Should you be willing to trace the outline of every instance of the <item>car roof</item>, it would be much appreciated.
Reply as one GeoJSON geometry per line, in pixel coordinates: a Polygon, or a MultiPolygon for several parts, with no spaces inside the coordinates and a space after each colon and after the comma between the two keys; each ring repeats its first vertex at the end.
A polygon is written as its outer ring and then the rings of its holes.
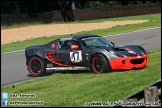
{"type": "MultiPolygon", "coordinates": [[[[102,36],[91,34],[81,34],[79,35],[67,36],[56,39],[48,43],[47,44],[51,44],[59,41],[68,40],[77,40],[90,37],[100,37],[102,36]]],[[[46,44],[45,44],[45,45],[46,45],[46,44]]]]}
{"type": "Polygon", "coordinates": [[[65,40],[76,40],[90,37],[100,37],[102,36],[91,34],[82,34],[78,35],[68,36],[60,38],[59,37],[60,41],[65,40]]]}

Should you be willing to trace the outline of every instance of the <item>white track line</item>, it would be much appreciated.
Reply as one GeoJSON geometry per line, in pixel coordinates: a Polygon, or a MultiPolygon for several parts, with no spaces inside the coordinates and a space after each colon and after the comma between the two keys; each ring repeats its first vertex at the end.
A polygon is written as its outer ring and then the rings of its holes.
{"type": "Polygon", "coordinates": [[[161,28],[161,26],[159,27],[152,28],[140,30],[129,32],[117,34],[106,36],[103,37],[115,36],[125,34],[137,32],[150,30],[161,28]]]}
{"type": "Polygon", "coordinates": [[[18,50],[9,52],[1,53],[2,54],[14,53],[15,52],[24,51],[25,49],[21,50],[18,50]]]}
{"type": "MultiPolygon", "coordinates": [[[[150,30],[155,29],[161,28],[161,26],[159,27],[152,28],[141,30],[140,30],[129,32],[117,34],[107,36],[103,36],[106,37],[115,36],[124,34],[137,32],[150,30]]],[[[1,53],[2,54],[14,53],[15,52],[24,51],[25,49],[22,50],[12,51],[11,52],[1,53]]]]}

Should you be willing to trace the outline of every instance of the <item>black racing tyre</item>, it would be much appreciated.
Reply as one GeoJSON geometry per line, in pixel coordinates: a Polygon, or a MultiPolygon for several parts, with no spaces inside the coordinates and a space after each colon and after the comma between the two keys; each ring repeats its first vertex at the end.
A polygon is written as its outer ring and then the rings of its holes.
{"type": "Polygon", "coordinates": [[[44,61],[39,57],[34,56],[30,58],[28,62],[28,70],[31,75],[35,77],[42,76],[46,74],[47,73],[46,70],[46,65],[44,61]]]}
{"type": "Polygon", "coordinates": [[[92,71],[97,74],[100,74],[104,72],[110,72],[111,70],[109,63],[109,62],[103,55],[99,54],[98,54],[94,56],[91,61],[90,67],[91,71],[92,71]]]}

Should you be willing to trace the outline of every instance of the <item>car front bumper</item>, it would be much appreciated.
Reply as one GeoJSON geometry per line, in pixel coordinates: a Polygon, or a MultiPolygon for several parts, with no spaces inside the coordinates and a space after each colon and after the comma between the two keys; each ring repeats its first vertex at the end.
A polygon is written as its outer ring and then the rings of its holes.
{"type": "Polygon", "coordinates": [[[141,55],[143,56],[139,56],[127,57],[122,57],[114,59],[110,61],[109,62],[112,70],[126,70],[138,68],[144,68],[147,64],[148,60],[147,59],[147,55],[141,55]]]}

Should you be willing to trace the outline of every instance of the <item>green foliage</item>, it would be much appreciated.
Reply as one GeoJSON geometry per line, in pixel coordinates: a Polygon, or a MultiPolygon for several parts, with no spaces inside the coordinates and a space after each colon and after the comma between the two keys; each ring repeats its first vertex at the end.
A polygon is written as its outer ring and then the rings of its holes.
{"type": "MultiPolygon", "coordinates": [[[[50,11],[61,10],[64,6],[67,1],[1,1],[1,14],[15,14],[22,13],[20,14],[25,13],[41,13],[50,11]]],[[[84,8],[98,7],[105,6],[110,6],[127,5],[141,4],[150,3],[161,3],[161,1],[75,1],[76,8],[78,6],[84,8]]]]}
{"type": "Polygon", "coordinates": [[[1,1],[1,13],[5,12],[3,13],[9,13],[16,14],[20,13],[20,11],[19,2],[17,1],[1,1]]]}
{"type": "Polygon", "coordinates": [[[95,7],[99,7],[104,6],[106,5],[100,1],[88,1],[85,6],[85,8],[95,7]]]}
{"type": "Polygon", "coordinates": [[[120,3],[117,1],[109,1],[108,5],[112,6],[116,6],[120,3]]]}
{"type": "Polygon", "coordinates": [[[97,7],[106,6],[120,6],[118,5],[122,6],[131,5],[139,4],[154,3],[161,3],[161,1],[86,1],[85,6],[84,4],[85,8],[97,7]]]}

